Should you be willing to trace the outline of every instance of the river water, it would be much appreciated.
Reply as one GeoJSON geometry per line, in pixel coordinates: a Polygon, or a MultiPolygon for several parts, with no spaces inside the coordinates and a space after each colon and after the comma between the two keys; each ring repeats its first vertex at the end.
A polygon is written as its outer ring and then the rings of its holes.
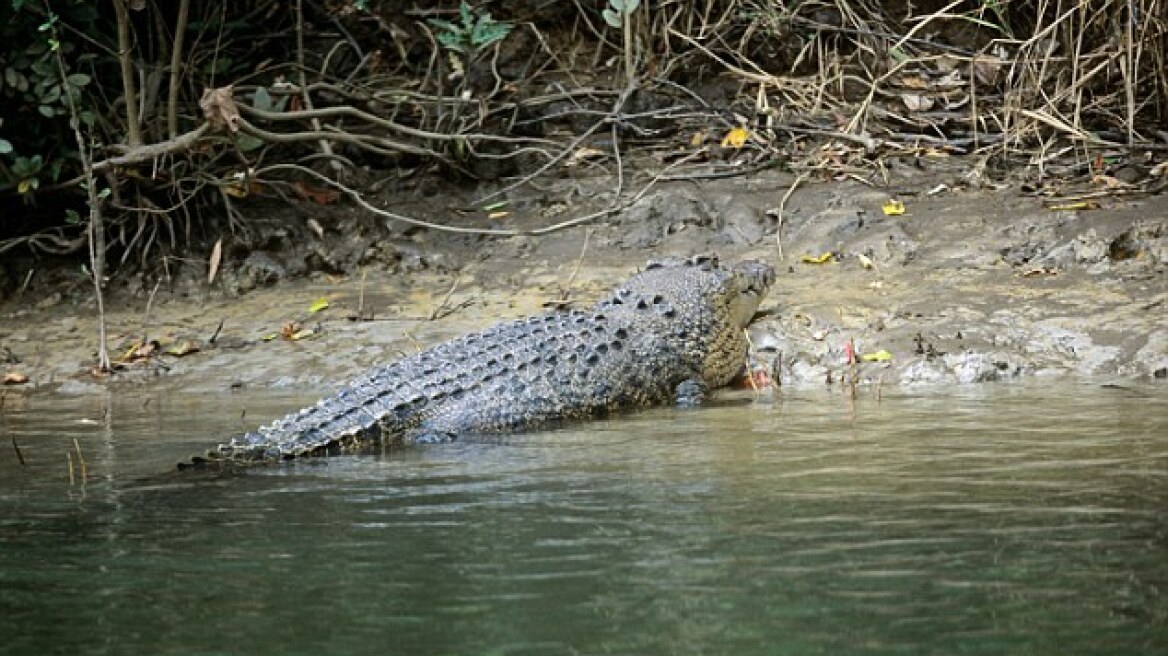
{"type": "Polygon", "coordinates": [[[7,397],[0,432],[0,654],[53,654],[1168,654],[1168,386],[1118,388],[1048,381],[1016,385],[983,385],[941,391],[861,390],[855,400],[836,391],[784,393],[779,399],[740,397],[695,410],[666,409],[497,440],[412,448],[217,475],[174,473],[173,464],[230,434],[313,399],[285,392],[115,391],[105,398],[7,397]]]}

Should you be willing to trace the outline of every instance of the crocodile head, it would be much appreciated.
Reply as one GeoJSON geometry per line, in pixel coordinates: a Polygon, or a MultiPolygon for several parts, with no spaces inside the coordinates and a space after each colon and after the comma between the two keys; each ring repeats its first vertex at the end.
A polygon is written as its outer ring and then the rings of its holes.
{"type": "Polygon", "coordinates": [[[732,268],[733,284],[736,288],[736,292],[732,293],[729,301],[732,320],[738,327],[745,328],[751,321],[761,302],[775,282],[776,276],[774,269],[768,264],[754,260],[748,260],[739,263],[732,268]]]}
{"type": "Polygon", "coordinates": [[[701,255],[683,259],[677,258],[650,262],[642,272],[634,276],[618,289],[602,304],[619,305],[626,303],[651,304],[666,312],[675,312],[683,323],[688,317],[713,313],[717,320],[737,329],[746,327],[775,280],[774,268],[762,262],[749,260],[730,267],[720,265],[717,257],[712,255],[701,255]]]}

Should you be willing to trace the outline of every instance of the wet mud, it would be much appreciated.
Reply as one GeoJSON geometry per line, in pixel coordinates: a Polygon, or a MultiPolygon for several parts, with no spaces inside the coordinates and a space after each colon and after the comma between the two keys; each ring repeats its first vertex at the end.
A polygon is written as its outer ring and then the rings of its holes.
{"type": "MultiPolygon", "coordinates": [[[[774,264],[780,280],[750,330],[757,365],[782,385],[951,385],[1066,375],[1111,381],[1164,379],[1168,374],[1168,200],[1164,196],[1103,198],[1096,209],[1053,209],[1016,188],[964,190],[941,186],[943,174],[907,176],[880,189],[850,181],[802,185],[782,204],[794,178],[781,172],[763,172],[750,178],[662,183],[623,213],[538,237],[448,234],[373,217],[346,205],[253,206],[259,218],[251,234],[229,241],[215,282],[207,283],[206,262],[189,263],[167,276],[134,278],[111,284],[108,316],[110,353],[122,368],[107,378],[92,375],[97,332],[96,309],[82,278],[20,286],[28,271],[9,263],[6,299],[0,309],[0,357],[5,372],[27,376],[28,382],[7,389],[82,393],[100,385],[154,385],[166,380],[187,388],[220,389],[247,386],[302,386],[326,393],[363,369],[448,338],[507,319],[566,306],[586,306],[651,258],[713,251],[726,260],[758,258],[774,264]],[[881,207],[892,196],[904,202],[905,213],[888,216],[881,207]]],[[[565,179],[543,191],[512,192],[505,218],[470,209],[488,189],[465,189],[439,183],[381,189],[382,203],[403,214],[451,225],[529,230],[601,209],[615,192],[612,179],[565,179]]]]}

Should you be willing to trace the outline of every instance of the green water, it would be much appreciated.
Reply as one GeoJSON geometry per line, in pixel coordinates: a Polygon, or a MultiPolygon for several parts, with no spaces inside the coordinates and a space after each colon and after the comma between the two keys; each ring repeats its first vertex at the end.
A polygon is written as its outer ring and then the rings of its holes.
{"type": "Polygon", "coordinates": [[[664,410],[485,443],[425,447],[212,477],[171,474],[173,464],[223,436],[311,400],[307,395],[200,393],[165,390],[94,398],[6,400],[0,439],[0,653],[32,654],[1168,654],[1168,386],[1121,390],[1046,382],[1024,386],[992,385],[934,392],[885,390],[880,401],[864,391],[854,403],[836,392],[788,394],[776,402],[730,402],[692,411],[664,410]],[[87,479],[69,482],[65,459],[76,438],[86,461],[87,479]],[[17,463],[14,437],[27,464],[17,463]]]}

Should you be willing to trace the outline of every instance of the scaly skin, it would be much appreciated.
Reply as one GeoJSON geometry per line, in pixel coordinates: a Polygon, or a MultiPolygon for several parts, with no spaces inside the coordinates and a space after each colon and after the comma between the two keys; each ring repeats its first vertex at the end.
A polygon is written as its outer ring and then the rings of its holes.
{"type": "Polygon", "coordinates": [[[744,330],[775,278],[771,266],[751,260],[727,269],[719,265],[715,257],[703,257],[653,262],[588,311],[554,312],[502,324],[448,342],[372,370],[316,404],[221,445],[196,461],[253,462],[341,452],[363,444],[450,441],[461,435],[517,431],[564,420],[590,418],[623,409],[669,403],[698,403],[706,390],[728,384],[745,366],[748,346],[744,330]]]}

